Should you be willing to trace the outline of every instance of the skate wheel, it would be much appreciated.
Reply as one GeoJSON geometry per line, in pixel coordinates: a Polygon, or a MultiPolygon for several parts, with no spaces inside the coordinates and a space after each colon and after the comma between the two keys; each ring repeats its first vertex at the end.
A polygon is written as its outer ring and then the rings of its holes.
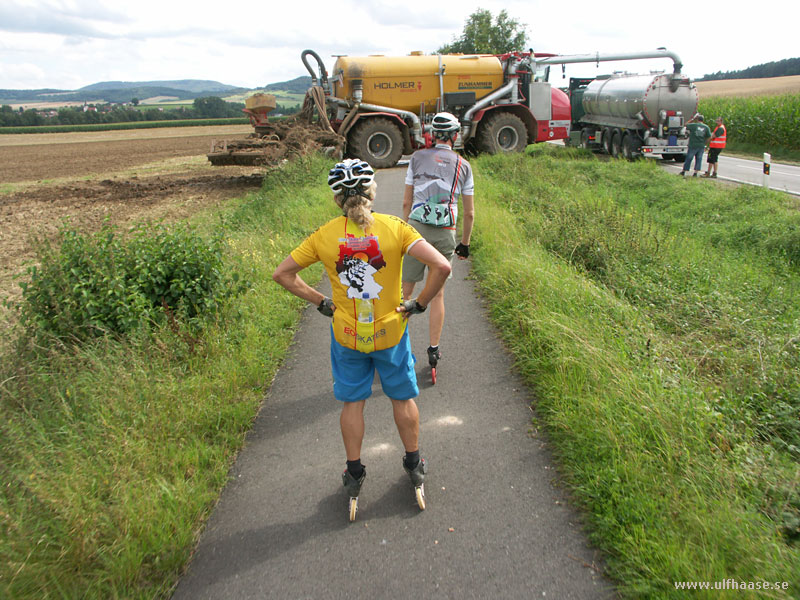
{"type": "Polygon", "coordinates": [[[436,367],[432,367],[431,370],[432,384],[434,384],[435,386],[437,378],[436,367]]]}
{"type": "Polygon", "coordinates": [[[426,506],[425,496],[424,491],[424,484],[415,488],[416,498],[420,510],[425,510],[426,506]]]}
{"type": "Polygon", "coordinates": [[[358,497],[352,498],[352,496],[349,500],[349,521],[352,522],[356,521],[356,517],[358,506],[358,497]]]}

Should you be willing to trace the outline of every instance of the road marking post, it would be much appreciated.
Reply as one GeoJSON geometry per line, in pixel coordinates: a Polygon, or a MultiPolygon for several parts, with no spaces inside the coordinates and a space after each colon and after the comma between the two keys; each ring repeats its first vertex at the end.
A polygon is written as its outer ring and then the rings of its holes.
{"type": "Polygon", "coordinates": [[[763,187],[769,189],[769,180],[771,159],[771,155],[768,153],[764,153],[763,158],[763,187]]]}

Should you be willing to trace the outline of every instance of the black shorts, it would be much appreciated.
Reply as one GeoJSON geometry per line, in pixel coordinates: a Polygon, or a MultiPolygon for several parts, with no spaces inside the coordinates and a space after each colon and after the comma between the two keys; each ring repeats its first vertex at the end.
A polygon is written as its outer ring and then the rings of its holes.
{"type": "Polygon", "coordinates": [[[713,164],[717,163],[718,157],[723,149],[721,148],[710,148],[707,158],[707,163],[713,164]]]}

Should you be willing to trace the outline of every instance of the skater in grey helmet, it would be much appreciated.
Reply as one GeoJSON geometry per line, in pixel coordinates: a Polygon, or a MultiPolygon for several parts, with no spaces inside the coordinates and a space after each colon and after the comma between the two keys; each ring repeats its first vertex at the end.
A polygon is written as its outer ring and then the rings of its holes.
{"type": "MultiPolygon", "coordinates": [[[[403,204],[403,217],[451,263],[455,254],[462,260],[468,258],[471,234],[475,217],[474,202],[474,185],[470,163],[452,149],[460,129],[460,123],[452,113],[442,112],[435,115],[430,126],[435,143],[434,147],[419,150],[411,156],[406,174],[403,204]],[[463,212],[461,241],[456,243],[459,195],[461,197],[463,212]]],[[[444,292],[443,288],[432,300],[429,321],[429,346],[427,351],[433,382],[436,383],[436,367],[442,355],[439,348],[445,315],[444,292]]],[[[424,279],[425,265],[411,258],[404,261],[403,272],[403,298],[411,298],[416,284],[424,279]]]]}
{"type": "Polygon", "coordinates": [[[342,403],[340,423],[347,463],[342,480],[350,498],[350,521],[355,519],[359,492],[367,474],[360,458],[365,427],[363,411],[377,369],[384,393],[391,399],[395,424],[405,451],[403,465],[414,484],[420,508],[424,509],[424,489],[422,485],[427,466],[419,451],[419,411],[414,399],[419,394],[406,321],[412,315],[422,313],[444,284],[451,271],[448,261],[399,217],[371,212],[377,188],[371,165],[358,159],[348,159],[335,165],[329,172],[328,183],[343,214],[322,225],[285,258],[273,273],[273,279],[293,294],[314,304],[322,315],[332,318],[330,347],[334,397],[342,403]],[[413,257],[428,267],[428,278],[418,296],[398,304],[401,294],[401,266],[404,255],[413,257]],[[332,298],[328,298],[304,282],[298,273],[315,262],[322,262],[332,286],[332,298]]]}

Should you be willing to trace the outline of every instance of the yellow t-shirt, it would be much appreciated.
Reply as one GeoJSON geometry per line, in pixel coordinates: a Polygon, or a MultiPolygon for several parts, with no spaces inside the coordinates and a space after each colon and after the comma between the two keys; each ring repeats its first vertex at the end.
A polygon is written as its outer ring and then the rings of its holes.
{"type": "Polygon", "coordinates": [[[319,260],[323,263],[331,283],[333,301],[336,307],[333,320],[334,337],[341,345],[363,352],[370,352],[392,347],[398,343],[404,334],[407,322],[396,309],[402,301],[401,277],[403,256],[421,236],[415,229],[396,216],[373,213],[374,223],[366,232],[351,220],[344,216],[333,219],[315,231],[290,254],[303,269],[319,260]],[[371,323],[358,320],[359,305],[363,301],[371,302],[373,315],[371,323]]]}

